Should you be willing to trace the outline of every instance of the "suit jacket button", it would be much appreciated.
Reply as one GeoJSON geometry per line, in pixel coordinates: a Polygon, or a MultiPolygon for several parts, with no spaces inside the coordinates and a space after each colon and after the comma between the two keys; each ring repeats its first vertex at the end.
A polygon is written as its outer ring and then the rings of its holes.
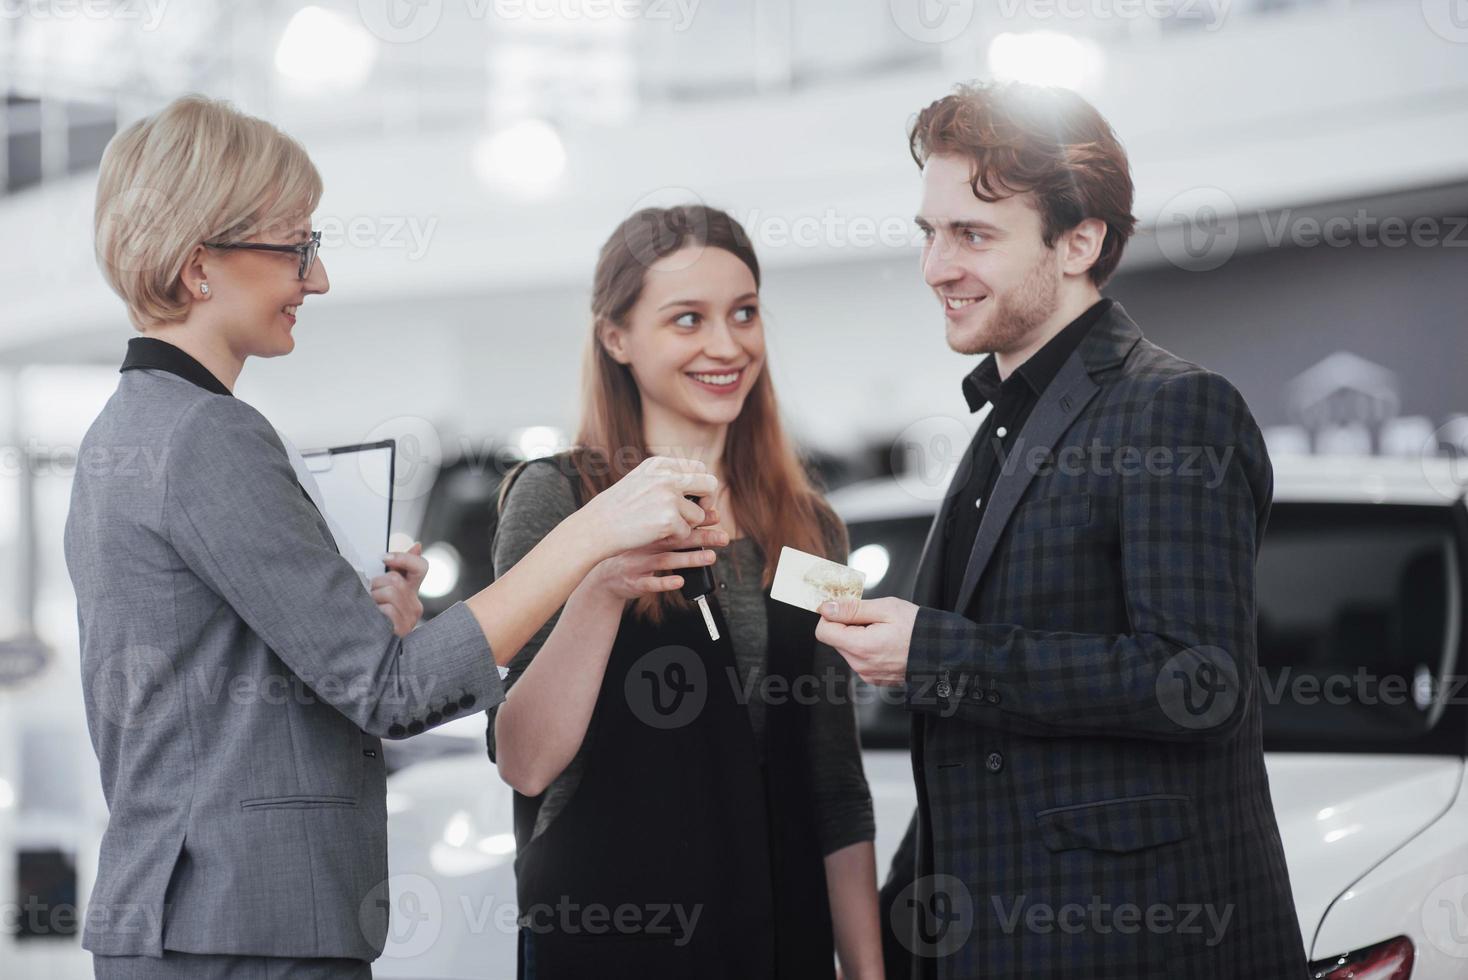
{"type": "Polygon", "coordinates": [[[988,754],[986,762],[987,769],[991,772],[998,773],[1003,767],[1003,757],[1001,753],[997,752],[992,752],[988,754]]]}
{"type": "Polygon", "coordinates": [[[454,701],[449,701],[443,706],[441,710],[444,717],[451,717],[457,713],[460,709],[458,703],[454,701]]]}
{"type": "Polygon", "coordinates": [[[399,723],[393,723],[387,730],[388,737],[396,739],[404,737],[407,733],[403,725],[399,723]]]}
{"type": "Polygon", "coordinates": [[[423,721],[414,719],[407,727],[407,731],[409,735],[417,735],[424,731],[425,726],[423,721]]]}
{"type": "Polygon", "coordinates": [[[952,694],[952,690],[951,686],[947,680],[942,680],[937,684],[936,689],[937,696],[941,698],[948,698],[952,694]]]}
{"type": "Polygon", "coordinates": [[[459,699],[459,707],[466,710],[472,708],[476,702],[475,696],[471,694],[467,694],[459,699]]]}
{"type": "Polygon", "coordinates": [[[1000,693],[996,690],[992,690],[987,692],[985,699],[989,705],[997,705],[1000,703],[1001,699],[1000,693]]]}
{"type": "Polygon", "coordinates": [[[435,726],[441,723],[443,719],[443,715],[438,711],[430,711],[426,717],[426,722],[428,726],[435,726]]]}

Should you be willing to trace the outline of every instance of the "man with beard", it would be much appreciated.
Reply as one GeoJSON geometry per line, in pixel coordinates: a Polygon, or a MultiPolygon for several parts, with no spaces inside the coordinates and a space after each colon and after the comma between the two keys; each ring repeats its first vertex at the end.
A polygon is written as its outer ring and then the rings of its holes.
{"type": "Polygon", "coordinates": [[[922,110],[910,131],[910,150],[922,173],[923,273],[944,310],[948,343],[961,354],[990,354],[962,382],[969,410],[989,408],[929,535],[913,598],[827,604],[817,634],[870,683],[900,687],[910,711],[918,810],[888,888],[891,924],[916,974],[941,978],[1303,978],[1304,953],[1264,765],[1256,681],[1255,560],[1272,497],[1272,471],[1260,432],[1242,397],[1225,379],[1147,342],[1122,306],[1100,295],[1135,225],[1128,160],[1109,124],[1085,100],[1066,90],[1013,84],[966,86],[922,110]]]}

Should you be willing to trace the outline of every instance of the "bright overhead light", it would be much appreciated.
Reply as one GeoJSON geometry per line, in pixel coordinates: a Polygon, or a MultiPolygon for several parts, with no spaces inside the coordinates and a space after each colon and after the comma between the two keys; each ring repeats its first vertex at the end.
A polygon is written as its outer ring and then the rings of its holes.
{"type": "Polygon", "coordinates": [[[1024,33],[1005,32],[993,37],[988,49],[988,64],[991,74],[997,78],[1063,87],[1079,91],[1093,90],[1099,83],[1105,71],[1105,54],[1097,43],[1089,39],[1051,31],[1043,30],[1024,33]]]}
{"type": "Polygon", "coordinates": [[[527,198],[541,197],[555,189],[566,168],[567,154],[560,136],[551,125],[539,119],[526,119],[487,136],[480,141],[474,152],[474,166],[479,177],[492,187],[510,194],[527,198]]]}
{"type": "Polygon", "coordinates": [[[282,76],[295,81],[336,91],[354,90],[364,83],[375,61],[378,45],[376,39],[362,27],[341,15],[316,6],[307,6],[295,13],[289,21],[276,50],[275,66],[282,76]]]}
{"type": "Polygon", "coordinates": [[[891,556],[887,548],[879,544],[868,544],[855,549],[848,558],[848,564],[853,568],[865,574],[865,591],[875,587],[883,580],[889,569],[891,556]]]}
{"type": "Polygon", "coordinates": [[[451,594],[458,584],[462,566],[462,560],[456,549],[447,542],[435,542],[424,549],[422,556],[428,561],[429,567],[419,589],[420,595],[432,599],[438,599],[451,594]]]}

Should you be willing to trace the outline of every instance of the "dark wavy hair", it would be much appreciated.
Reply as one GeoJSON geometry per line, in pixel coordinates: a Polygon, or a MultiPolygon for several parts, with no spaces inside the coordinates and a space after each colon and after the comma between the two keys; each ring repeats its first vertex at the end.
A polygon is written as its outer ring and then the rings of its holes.
{"type": "Polygon", "coordinates": [[[1043,222],[1043,244],[1052,248],[1058,235],[1087,218],[1101,219],[1108,228],[1098,257],[1088,273],[1098,288],[1112,276],[1138,220],[1132,213],[1134,190],[1127,156],[1111,126],[1087,100],[1067,89],[1016,82],[964,84],[918,113],[909,130],[909,149],[920,170],[932,155],[959,155],[970,159],[972,192],[981,200],[988,202],[1032,191],[1043,222]]]}

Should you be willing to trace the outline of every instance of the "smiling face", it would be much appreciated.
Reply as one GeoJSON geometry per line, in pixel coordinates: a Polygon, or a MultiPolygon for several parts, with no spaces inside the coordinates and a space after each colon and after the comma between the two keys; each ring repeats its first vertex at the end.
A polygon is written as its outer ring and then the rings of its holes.
{"type": "Polygon", "coordinates": [[[976,197],[970,184],[970,162],[958,155],[935,155],[927,160],[922,174],[922,199],[917,222],[924,235],[923,275],[945,310],[947,340],[952,349],[963,354],[995,353],[1006,354],[1023,349],[1044,332],[1060,305],[1064,273],[1060,249],[1044,246],[1042,217],[1025,194],[1012,195],[990,204],[976,197]]]}
{"type": "MultiPolygon", "coordinates": [[[[327,292],[330,286],[324,263],[318,254],[305,281],[298,278],[300,257],[298,253],[206,248],[201,251],[202,278],[210,284],[210,294],[207,303],[210,318],[219,324],[229,348],[242,359],[247,356],[271,357],[290,353],[294,346],[292,333],[298,309],[307,296],[327,292]]],[[[266,244],[304,244],[310,237],[310,216],[296,215],[272,222],[242,241],[266,244]]]]}
{"type": "Polygon", "coordinates": [[[640,392],[645,418],[661,413],[671,421],[700,426],[728,425],[736,419],[765,362],[765,346],[756,280],[744,262],[726,249],[692,245],[651,263],[644,275],[642,293],[625,317],[624,326],[604,325],[599,335],[611,358],[629,367],[640,392]]]}

